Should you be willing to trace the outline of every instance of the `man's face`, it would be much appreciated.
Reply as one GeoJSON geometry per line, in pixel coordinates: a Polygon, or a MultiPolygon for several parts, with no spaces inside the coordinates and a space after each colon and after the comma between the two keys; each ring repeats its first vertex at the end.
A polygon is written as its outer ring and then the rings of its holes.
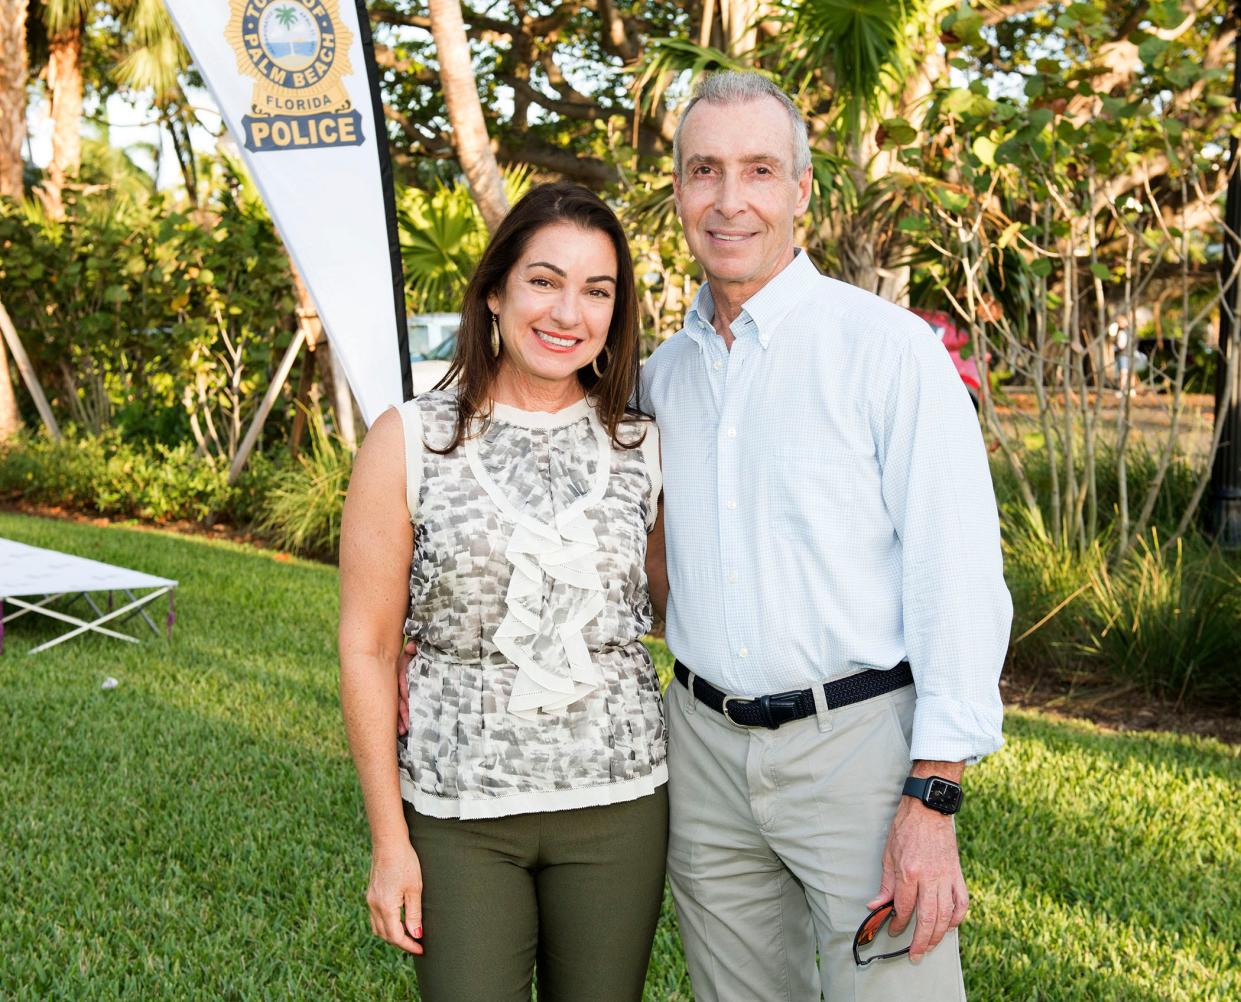
{"type": "Polygon", "coordinates": [[[740,304],[751,297],[791,261],[794,250],[794,221],[806,210],[812,185],[809,167],[799,176],[793,175],[793,127],[785,108],[774,98],[766,96],[743,103],[720,105],[699,102],[689,112],[682,129],[680,173],[674,177],[675,200],[689,248],[715,290],[740,304]]]}

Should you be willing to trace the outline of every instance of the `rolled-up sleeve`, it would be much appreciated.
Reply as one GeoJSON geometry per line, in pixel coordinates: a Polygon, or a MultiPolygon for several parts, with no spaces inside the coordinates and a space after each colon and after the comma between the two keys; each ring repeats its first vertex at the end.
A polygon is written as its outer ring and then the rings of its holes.
{"type": "Polygon", "coordinates": [[[984,443],[972,405],[947,353],[929,330],[909,335],[899,353],[886,394],[880,451],[883,497],[902,547],[901,609],[905,642],[917,689],[911,753],[913,759],[974,762],[1002,746],[1002,707],[998,682],[1007,651],[1013,609],[1003,575],[998,514],[984,443]]]}

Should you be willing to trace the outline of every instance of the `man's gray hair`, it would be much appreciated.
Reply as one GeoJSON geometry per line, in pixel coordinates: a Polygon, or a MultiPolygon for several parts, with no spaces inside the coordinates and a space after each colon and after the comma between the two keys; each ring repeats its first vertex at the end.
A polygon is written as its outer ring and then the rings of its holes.
{"type": "Polygon", "coordinates": [[[810,165],[811,157],[806,123],[792,99],[772,81],[758,73],[750,71],[723,71],[700,78],[689,102],[680,117],[673,139],[674,174],[681,175],[681,133],[689,113],[700,100],[713,105],[725,105],[745,103],[766,97],[772,97],[785,108],[790,119],[793,136],[793,175],[798,178],[810,165]]]}

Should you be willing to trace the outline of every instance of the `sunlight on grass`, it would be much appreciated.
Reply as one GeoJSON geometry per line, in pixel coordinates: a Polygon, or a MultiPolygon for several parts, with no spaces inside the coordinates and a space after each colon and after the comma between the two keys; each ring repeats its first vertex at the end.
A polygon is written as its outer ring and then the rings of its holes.
{"type": "MultiPolygon", "coordinates": [[[[416,999],[412,964],[369,935],[363,896],[368,860],[365,821],[338,714],[334,646],[336,570],[228,543],[119,527],[103,528],[0,514],[0,535],[180,579],[173,642],[147,637],[139,647],[91,637],[30,658],[25,652],[55,631],[27,618],[11,623],[0,668],[0,711],[7,726],[0,762],[0,884],[7,890],[0,914],[0,994],[26,998],[121,999],[180,998],[416,999]],[[99,689],[107,674],[121,680],[116,691],[99,689]]],[[[967,801],[958,826],[974,903],[962,941],[967,983],[972,999],[1199,1000],[1241,997],[1235,957],[1241,937],[1241,908],[1232,885],[1241,867],[1236,806],[1241,767],[1237,747],[1175,735],[1118,735],[1029,713],[1013,713],[1007,722],[1008,746],[967,775],[967,801]]],[[[648,1002],[692,999],[670,908],[666,902],[647,983],[648,1002]]],[[[664,677],[672,662],[662,642],[651,647],[664,677]]]]}

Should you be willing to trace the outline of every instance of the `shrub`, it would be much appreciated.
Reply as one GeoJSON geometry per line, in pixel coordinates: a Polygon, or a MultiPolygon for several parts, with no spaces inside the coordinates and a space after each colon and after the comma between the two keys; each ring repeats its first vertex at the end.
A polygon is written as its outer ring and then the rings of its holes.
{"type": "Polygon", "coordinates": [[[1037,516],[1018,515],[1006,519],[1004,527],[1005,576],[1014,600],[1012,661],[1028,668],[1049,669],[1078,681],[1106,679],[1137,685],[1149,693],[1174,700],[1227,706],[1229,712],[1241,711],[1241,575],[1220,553],[1195,536],[1164,549],[1157,531],[1142,539],[1118,568],[1109,565],[1105,540],[1097,537],[1084,552],[1053,542],[1037,516]]]}
{"type": "Polygon", "coordinates": [[[338,549],[343,504],[352,466],[352,454],[338,438],[329,434],[318,414],[312,414],[310,422],[311,449],[298,457],[297,462],[278,476],[264,497],[257,525],[259,530],[281,548],[320,557],[334,558],[338,549]]]}
{"type": "Polygon", "coordinates": [[[237,483],[229,486],[224,462],[197,453],[191,444],[127,443],[115,429],[100,436],[70,436],[58,443],[42,437],[24,437],[0,450],[0,498],[115,516],[139,518],[150,522],[223,520],[233,525],[255,530],[281,548],[309,556],[333,558],[339,541],[340,521],[352,460],[349,450],[326,431],[320,418],[311,418],[311,450],[294,462],[286,451],[253,454],[237,483]]]}
{"type": "Polygon", "coordinates": [[[101,513],[129,515],[158,522],[179,519],[204,522],[218,510],[231,491],[227,481],[227,469],[214,458],[197,455],[189,442],[170,447],[158,442],[153,448],[124,447],[110,457],[103,475],[96,489],[95,505],[101,513]]]}
{"type": "MultiPolygon", "coordinates": [[[[1150,523],[1166,535],[1171,535],[1187,507],[1202,473],[1201,461],[1174,454],[1160,489],[1150,523]]],[[[1096,530],[1101,534],[1109,532],[1116,521],[1119,505],[1119,478],[1117,474],[1117,451],[1114,443],[1102,442],[1099,446],[1096,458],[1099,525],[1096,530]]],[[[1126,451],[1126,479],[1131,519],[1135,517],[1158,468],[1159,459],[1144,442],[1128,444],[1126,451]]],[[[1051,510],[1051,475],[1048,452],[1042,447],[1022,451],[1022,463],[1039,503],[1043,523],[1050,526],[1051,510]]],[[[1006,515],[1024,507],[1015,475],[1006,462],[998,459],[992,463],[992,476],[998,502],[1006,515]]],[[[1085,469],[1080,448],[1077,453],[1079,481],[1085,469]]]]}
{"type": "Polygon", "coordinates": [[[252,453],[238,479],[225,499],[219,511],[219,518],[235,526],[256,529],[261,519],[267,497],[281,477],[286,475],[294,462],[288,452],[283,448],[273,451],[252,453]]]}
{"type": "Polygon", "coordinates": [[[196,454],[189,442],[174,446],[125,443],[114,430],[101,436],[68,437],[59,443],[42,437],[22,439],[0,452],[0,494],[12,499],[161,522],[175,520],[203,521],[223,507],[233,489],[227,484],[227,470],[216,460],[196,454]]]}
{"type": "Polygon", "coordinates": [[[95,510],[95,490],[101,471],[107,464],[107,446],[102,438],[85,437],[80,439],[69,438],[58,443],[46,438],[28,438],[24,436],[0,449],[0,494],[10,500],[23,500],[34,503],[60,505],[76,509],[95,510]]]}
{"type": "Polygon", "coordinates": [[[1175,700],[1224,703],[1231,710],[1241,710],[1241,576],[1217,552],[1178,540],[1173,547],[1160,547],[1158,533],[1151,533],[1117,571],[1100,562],[1091,572],[1087,594],[1093,628],[1082,644],[1083,652],[1101,660],[1118,674],[1150,691],[1175,700]]]}
{"type": "Polygon", "coordinates": [[[1048,668],[1063,672],[1074,669],[1081,653],[1083,596],[1094,569],[1105,562],[1104,547],[1097,541],[1085,552],[1054,543],[1038,515],[1017,507],[1005,518],[1003,527],[1004,573],[1013,600],[1012,655],[1013,661],[1027,667],[1048,668]]]}

